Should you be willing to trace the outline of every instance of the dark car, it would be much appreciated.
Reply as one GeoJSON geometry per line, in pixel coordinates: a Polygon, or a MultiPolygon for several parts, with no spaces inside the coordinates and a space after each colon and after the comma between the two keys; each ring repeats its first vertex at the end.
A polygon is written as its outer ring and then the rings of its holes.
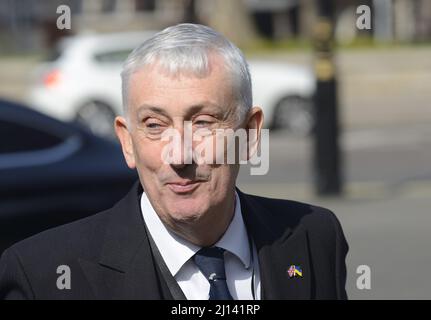
{"type": "Polygon", "coordinates": [[[0,253],[13,243],[49,228],[79,219],[110,207],[123,196],[137,179],[136,173],[128,168],[123,158],[119,144],[95,136],[84,128],[72,123],[64,123],[34,111],[16,103],[0,100],[0,253]]]}

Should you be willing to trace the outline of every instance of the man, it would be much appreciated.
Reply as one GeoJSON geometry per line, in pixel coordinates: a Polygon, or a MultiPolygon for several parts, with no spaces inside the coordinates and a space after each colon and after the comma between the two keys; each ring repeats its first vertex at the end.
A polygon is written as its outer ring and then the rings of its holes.
{"type": "MultiPolygon", "coordinates": [[[[201,139],[209,143],[216,141],[214,133],[228,129],[254,130],[260,135],[263,119],[262,109],[252,106],[251,82],[247,64],[239,49],[214,30],[201,25],[181,24],[161,31],[132,52],[126,61],[122,73],[124,117],[116,117],[115,127],[128,167],[137,169],[140,180],[127,196],[110,209],[82,220],[47,231],[14,245],[5,252],[0,263],[0,298],[7,299],[345,299],[345,258],[348,248],[340,225],[334,214],[325,209],[297,202],[248,195],[235,188],[240,161],[219,163],[201,162],[196,154],[197,143],[183,138],[166,154],[166,148],[171,143],[163,138],[169,128],[183,134],[189,126],[194,134],[201,132],[201,139]],[[185,149],[185,144],[191,145],[191,154],[185,149]],[[169,162],[165,159],[173,154],[169,162]]],[[[250,159],[253,151],[251,147],[245,156],[250,159]]]]}

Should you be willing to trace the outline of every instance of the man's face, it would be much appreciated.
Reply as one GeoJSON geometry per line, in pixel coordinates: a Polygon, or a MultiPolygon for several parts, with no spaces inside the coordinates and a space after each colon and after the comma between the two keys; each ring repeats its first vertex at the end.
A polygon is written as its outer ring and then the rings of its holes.
{"type": "Polygon", "coordinates": [[[129,86],[128,125],[122,117],[116,118],[116,128],[129,167],[137,169],[143,187],[156,211],[164,222],[174,228],[182,224],[211,221],[215,214],[224,214],[215,212],[213,208],[226,208],[225,202],[233,202],[235,182],[240,167],[236,164],[185,164],[183,154],[178,162],[168,165],[162,158],[162,152],[168,141],[161,141],[161,133],[168,128],[175,128],[183,137],[184,121],[191,121],[193,131],[200,129],[234,129],[237,124],[237,108],[233,94],[231,83],[221,58],[213,56],[210,60],[211,70],[204,78],[193,75],[169,75],[156,65],[144,68],[131,76],[129,86]]]}

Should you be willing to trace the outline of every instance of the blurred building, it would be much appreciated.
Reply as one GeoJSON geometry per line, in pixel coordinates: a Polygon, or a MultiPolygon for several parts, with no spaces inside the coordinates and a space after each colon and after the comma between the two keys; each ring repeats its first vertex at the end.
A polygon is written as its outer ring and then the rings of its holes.
{"type": "Polygon", "coordinates": [[[182,20],[183,14],[184,1],[154,0],[47,0],[40,1],[23,0],[1,0],[0,5],[0,18],[1,38],[3,45],[1,51],[7,50],[8,45],[12,51],[36,50],[54,44],[58,38],[68,34],[73,34],[85,32],[118,32],[132,30],[159,29],[182,20]],[[59,5],[66,5],[71,8],[71,30],[60,30],[55,26],[59,15],[56,10],[59,5]]]}
{"type": "MultiPolygon", "coordinates": [[[[79,33],[88,31],[101,32],[127,31],[132,30],[159,29],[180,22],[200,22],[211,26],[224,33],[235,42],[242,44],[259,37],[275,40],[310,37],[316,12],[316,0],[143,0],[0,0],[0,53],[33,51],[52,45],[58,38],[71,33],[79,33]],[[72,15],[72,30],[58,30],[55,25],[59,16],[56,12],[57,7],[62,4],[69,5],[72,15]]],[[[362,34],[384,41],[429,41],[431,37],[431,1],[427,0],[333,0],[336,2],[337,38],[341,41],[349,42],[362,34]],[[368,31],[360,31],[355,27],[357,5],[368,4],[372,9],[373,21],[372,29],[368,31]]]]}

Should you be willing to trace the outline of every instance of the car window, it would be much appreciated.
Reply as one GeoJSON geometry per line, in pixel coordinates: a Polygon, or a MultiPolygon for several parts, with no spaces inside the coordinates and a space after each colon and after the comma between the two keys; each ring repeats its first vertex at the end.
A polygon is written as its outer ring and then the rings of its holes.
{"type": "Polygon", "coordinates": [[[98,62],[99,63],[121,63],[125,60],[132,50],[133,49],[128,49],[130,50],[120,50],[107,52],[99,53],[94,55],[94,60],[98,62]]]}
{"type": "Polygon", "coordinates": [[[60,144],[63,140],[59,137],[39,129],[30,127],[25,125],[9,121],[9,120],[0,119],[0,154],[32,151],[50,148],[60,144]]]}

